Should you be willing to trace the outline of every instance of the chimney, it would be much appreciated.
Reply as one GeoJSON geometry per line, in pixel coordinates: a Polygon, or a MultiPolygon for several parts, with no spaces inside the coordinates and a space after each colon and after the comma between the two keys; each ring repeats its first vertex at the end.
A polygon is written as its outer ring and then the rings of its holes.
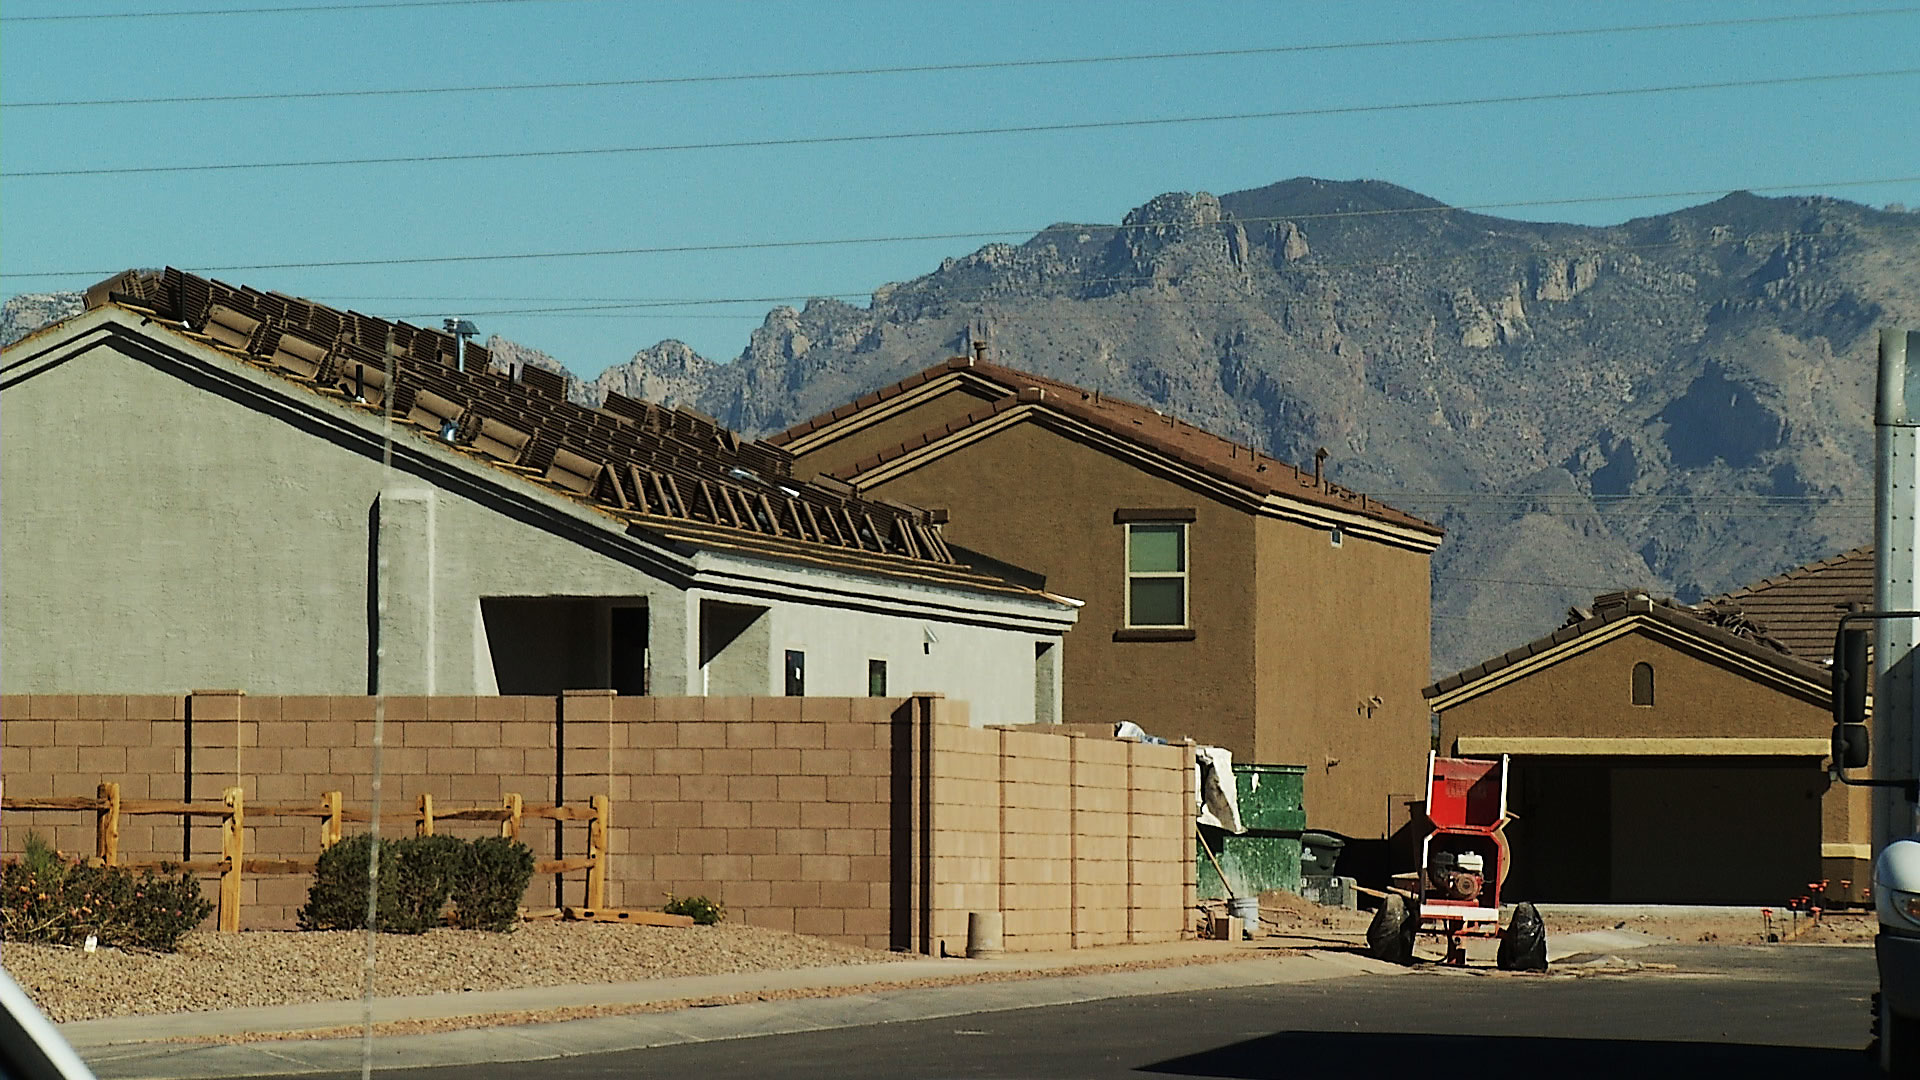
{"type": "Polygon", "coordinates": [[[1330,452],[1324,447],[1319,447],[1314,454],[1314,474],[1315,488],[1325,490],[1325,483],[1323,471],[1323,464],[1330,452]]]}

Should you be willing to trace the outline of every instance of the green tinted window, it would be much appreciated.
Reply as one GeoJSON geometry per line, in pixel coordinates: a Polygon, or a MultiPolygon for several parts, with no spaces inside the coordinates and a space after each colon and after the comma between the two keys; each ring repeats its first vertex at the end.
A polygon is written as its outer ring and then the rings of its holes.
{"type": "Polygon", "coordinates": [[[1163,578],[1136,578],[1131,581],[1130,623],[1135,626],[1181,626],[1185,624],[1184,579],[1176,577],[1163,578]]]}
{"type": "Polygon", "coordinates": [[[1177,573],[1185,571],[1184,526],[1177,524],[1137,524],[1129,527],[1129,572],[1134,573],[1177,573]]]}

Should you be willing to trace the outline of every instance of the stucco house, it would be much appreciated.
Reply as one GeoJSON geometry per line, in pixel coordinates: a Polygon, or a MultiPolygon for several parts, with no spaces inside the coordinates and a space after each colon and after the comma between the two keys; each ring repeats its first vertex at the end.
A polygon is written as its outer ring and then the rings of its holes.
{"type": "Polygon", "coordinates": [[[1077,631],[1064,642],[1064,710],[1069,722],[1137,721],[1150,732],[1226,746],[1242,760],[1308,765],[1305,794],[1310,825],[1362,839],[1382,839],[1398,825],[1391,808],[1421,790],[1430,719],[1418,690],[1429,678],[1429,556],[1443,537],[1440,528],[1306,471],[1148,408],[977,358],[956,357],[769,438],[794,457],[795,476],[842,481],[863,497],[883,496],[946,513],[951,542],[1045,575],[1046,587],[1084,600],[1077,631]]]}
{"type": "Polygon", "coordinates": [[[1800,567],[1690,608],[1656,600],[1639,591],[1606,594],[1555,632],[1441,680],[1424,691],[1439,720],[1441,751],[1466,756],[1511,755],[1514,869],[1509,894],[1534,900],[1781,904],[1825,880],[1827,900],[1862,900],[1871,875],[1869,790],[1835,783],[1828,775],[1831,695],[1829,661],[1834,630],[1849,605],[1870,606],[1871,550],[1800,567]]]}
{"type": "Polygon", "coordinates": [[[116,693],[238,686],[257,694],[543,694],[588,687],[667,695],[885,695],[931,690],[968,701],[977,724],[1058,719],[1055,655],[1076,614],[1075,602],[964,562],[928,512],[794,474],[789,451],[740,438],[703,417],[613,395],[597,410],[569,403],[557,374],[497,371],[485,349],[441,333],[169,271],[124,273],[88,291],[87,311],[6,348],[0,378],[0,682],[6,693],[116,693]]]}

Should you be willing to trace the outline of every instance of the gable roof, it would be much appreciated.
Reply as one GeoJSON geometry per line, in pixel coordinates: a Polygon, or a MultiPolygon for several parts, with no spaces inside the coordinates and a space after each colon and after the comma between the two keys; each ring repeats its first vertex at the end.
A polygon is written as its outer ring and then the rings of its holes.
{"type": "Polygon", "coordinates": [[[486,349],[444,333],[202,278],[171,268],[161,272],[127,271],[86,290],[88,311],[111,305],[142,316],[143,333],[164,332],[266,373],[289,394],[305,393],[366,414],[391,413],[396,435],[481,466],[501,484],[525,484],[595,509],[639,539],[726,550],[990,591],[1038,594],[1036,590],[972,568],[948,550],[929,511],[859,496],[843,484],[794,480],[788,451],[736,435],[705,416],[611,394],[598,410],[568,402],[560,375],[524,367],[516,374],[496,370],[486,349]]]}
{"type": "Polygon", "coordinates": [[[986,423],[1022,406],[1032,406],[1082,423],[1160,457],[1236,487],[1260,501],[1273,497],[1354,515],[1438,540],[1445,532],[1439,526],[1255,450],[1148,407],[1043,376],[965,357],[955,357],[769,437],[769,442],[801,454],[830,440],[861,414],[905,394],[944,380],[983,392],[992,402],[953,422],[943,424],[831,474],[856,484],[862,475],[986,423]]]}
{"type": "Polygon", "coordinates": [[[1871,609],[1874,601],[1874,549],[1867,545],[1754,582],[1714,599],[1737,607],[1767,629],[1768,633],[1788,647],[1794,655],[1817,662],[1829,659],[1841,615],[1854,608],[1871,609]]]}
{"type": "Polygon", "coordinates": [[[1730,659],[1826,691],[1831,685],[1831,672],[1819,663],[1796,657],[1753,638],[1713,624],[1670,604],[1654,601],[1644,594],[1614,593],[1597,598],[1593,613],[1521,646],[1450,675],[1422,689],[1422,695],[1436,712],[1446,709],[1497,685],[1639,627],[1654,628],[1730,659]]]}

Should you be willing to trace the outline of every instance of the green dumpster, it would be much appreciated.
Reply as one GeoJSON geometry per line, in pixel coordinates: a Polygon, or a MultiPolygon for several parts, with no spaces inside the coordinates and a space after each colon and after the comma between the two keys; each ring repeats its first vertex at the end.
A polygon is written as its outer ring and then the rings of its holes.
{"type": "Polygon", "coordinates": [[[1238,802],[1245,833],[1233,834],[1208,826],[1200,826],[1196,846],[1198,896],[1205,899],[1253,895],[1270,890],[1299,891],[1301,872],[1301,831],[1306,823],[1303,802],[1304,766],[1237,763],[1233,767],[1238,802]]]}

